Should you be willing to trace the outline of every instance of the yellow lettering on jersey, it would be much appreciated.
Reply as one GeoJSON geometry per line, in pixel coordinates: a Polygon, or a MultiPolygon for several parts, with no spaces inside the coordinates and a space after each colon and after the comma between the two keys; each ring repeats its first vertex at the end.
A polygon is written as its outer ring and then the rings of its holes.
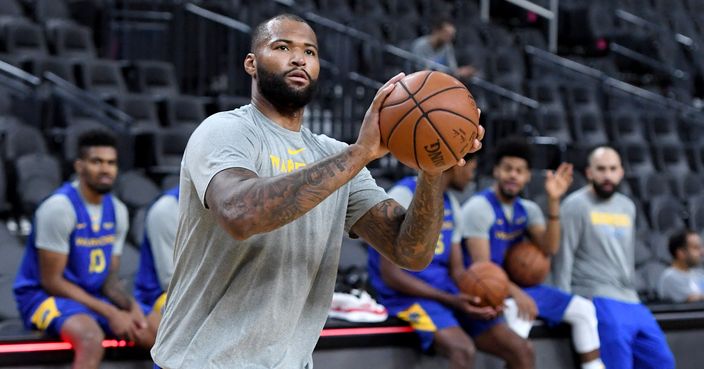
{"type": "Polygon", "coordinates": [[[433,332],[437,331],[437,328],[433,322],[430,317],[417,302],[407,309],[399,313],[398,312],[398,317],[410,323],[413,328],[417,330],[433,332]]]}
{"type": "Polygon", "coordinates": [[[616,227],[631,227],[632,225],[631,219],[625,214],[597,212],[594,211],[590,213],[591,223],[597,225],[608,225],[616,227]]]}
{"type": "Polygon", "coordinates": [[[75,242],[76,245],[82,247],[96,247],[105,246],[109,244],[113,244],[116,239],[116,235],[107,235],[99,237],[96,238],[76,237],[75,242]]]}
{"type": "Polygon", "coordinates": [[[276,172],[281,173],[289,173],[300,168],[305,166],[307,163],[294,161],[291,159],[283,159],[275,155],[270,155],[271,163],[276,172]]]}
{"type": "Polygon", "coordinates": [[[508,241],[512,241],[522,236],[524,232],[524,230],[516,230],[518,231],[511,232],[509,233],[501,231],[497,231],[495,235],[498,239],[508,241]]]}
{"type": "Polygon", "coordinates": [[[90,252],[90,258],[89,273],[101,273],[105,271],[106,265],[106,261],[105,256],[102,249],[95,249],[90,252]]]}
{"type": "Polygon", "coordinates": [[[49,326],[53,319],[61,315],[56,305],[54,297],[49,297],[42,302],[33,314],[31,318],[31,322],[40,330],[46,330],[48,326],[49,326]]]}
{"type": "Polygon", "coordinates": [[[440,233],[436,246],[435,251],[435,255],[440,255],[444,252],[445,248],[445,244],[443,239],[443,235],[444,234],[440,233]]]}

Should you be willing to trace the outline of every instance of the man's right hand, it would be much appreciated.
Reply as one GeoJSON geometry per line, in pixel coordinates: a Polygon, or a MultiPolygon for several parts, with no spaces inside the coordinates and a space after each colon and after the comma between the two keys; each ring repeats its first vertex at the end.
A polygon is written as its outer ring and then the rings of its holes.
{"type": "Polygon", "coordinates": [[[512,292],[512,296],[515,300],[518,308],[518,317],[528,320],[535,320],[538,312],[536,304],[532,297],[527,294],[519,288],[512,292]]]}
{"type": "Polygon", "coordinates": [[[136,326],[133,318],[130,312],[125,311],[118,309],[114,309],[117,310],[108,316],[108,321],[110,328],[114,334],[118,337],[122,339],[127,339],[134,342],[136,337],[136,326]]]}
{"type": "Polygon", "coordinates": [[[489,306],[479,306],[480,298],[476,296],[471,296],[461,293],[452,296],[445,302],[454,309],[465,313],[474,318],[485,320],[489,320],[497,317],[501,309],[496,309],[489,306]]]}
{"type": "Polygon", "coordinates": [[[377,92],[365,115],[356,144],[366,151],[368,162],[381,157],[388,153],[388,148],[381,144],[381,137],[379,125],[379,114],[384,101],[393,90],[397,82],[401,80],[406,75],[403,73],[399,73],[384,84],[377,92]]]}

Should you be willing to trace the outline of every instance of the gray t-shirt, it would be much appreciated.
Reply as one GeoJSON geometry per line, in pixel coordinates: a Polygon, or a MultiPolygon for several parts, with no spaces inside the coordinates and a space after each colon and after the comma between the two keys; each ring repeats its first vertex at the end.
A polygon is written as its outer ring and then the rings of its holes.
{"type": "Polygon", "coordinates": [[[687,271],[683,271],[669,266],[660,277],[658,285],[658,294],[661,299],[669,300],[675,302],[686,302],[690,295],[702,295],[704,290],[704,272],[700,269],[691,269],[687,271]]]}
{"type": "MultiPolygon", "coordinates": [[[[460,209],[459,203],[454,194],[449,191],[444,192],[448,197],[454,219],[455,226],[452,233],[452,243],[460,243],[463,231],[462,230],[462,226],[464,223],[460,209]]],[[[397,201],[398,203],[406,208],[410,207],[413,197],[413,193],[407,186],[395,186],[388,191],[390,197],[397,201]]],[[[444,223],[442,230],[444,230],[446,226],[444,223]]]]}
{"type": "MultiPolygon", "coordinates": [[[[75,228],[77,220],[76,214],[69,198],[63,195],[55,194],[46,199],[37,209],[35,213],[35,226],[36,248],[51,251],[67,255],[70,251],[69,238],[75,228]]],[[[125,205],[112,194],[116,223],[115,227],[116,237],[112,252],[113,255],[121,255],[129,225],[128,211],[125,205]]],[[[102,204],[93,204],[86,202],[78,190],[79,195],[85,204],[93,225],[99,225],[102,219],[102,204]]],[[[78,188],[78,182],[72,182],[73,187],[78,188]]]]}
{"type": "Polygon", "coordinates": [[[636,212],[634,203],[627,197],[617,192],[608,200],[599,199],[587,186],[568,196],[563,202],[561,208],[561,246],[557,254],[553,257],[552,268],[554,283],[561,289],[587,297],[601,296],[633,303],[639,302],[634,282],[635,270],[634,254],[635,242],[635,220],[636,212]]]}
{"type": "Polygon", "coordinates": [[[191,136],[183,157],[180,182],[179,219],[174,251],[175,268],[168,291],[168,299],[152,353],[155,363],[164,368],[270,368],[293,369],[312,368],[312,352],[325,322],[332,297],[343,236],[372,206],[389,198],[365,169],[313,209],[296,220],[271,232],[256,235],[238,242],[219,226],[214,215],[204,204],[205,193],[212,178],[220,171],[235,167],[249,169],[261,177],[272,177],[310,165],[343,150],[347,145],[325,136],[313,134],[304,126],[299,133],[284,129],[267,118],[251,104],[232,111],[217,113],[201,123],[191,136]]]}
{"type": "MultiPolygon", "coordinates": [[[[476,194],[469,199],[462,207],[462,217],[464,222],[462,238],[472,238],[489,239],[490,230],[496,220],[496,215],[492,206],[486,198],[482,195],[476,194]]],[[[530,227],[537,225],[545,225],[545,218],[539,206],[534,202],[530,200],[522,198],[517,199],[525,209],[527,214],[527,226],[530,227]]],[[[513,221],[513,203],[509,204],[502,203],[501,207],[508,221],[513,221]]]]}
{"type": "Polygon", "coordinates": [[[166,290],[174,270],[173,255],[174,242],[176,237],[176,231],[178,224],[178,201],[174,196],[168,195],[163,195],[152,206],[146,216],[146,233],[149,240],[154,261],[154,266],[162,289],[166,290]]]}
{"type": "Polygon", "coordinates": [[[423,36],[414,40],[411,46],[411,52],[417,56],[428,59],[448,67],[454,72],[458,67],[453,45],[449,43],[443,45],[437,49],[433,47],[430,41],[430,36],[423,36]]]}

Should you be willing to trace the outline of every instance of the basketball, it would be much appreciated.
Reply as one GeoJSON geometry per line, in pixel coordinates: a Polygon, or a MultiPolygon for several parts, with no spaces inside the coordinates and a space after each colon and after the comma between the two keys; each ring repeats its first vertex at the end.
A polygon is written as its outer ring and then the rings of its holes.
{"type": "Polygon", "coordinates": [[[476,296],[481,299],[479,305],[496,307],[501,306],[509,294],[508,285],[509,281],[507,275],[501,267],[490,261],[484,262],[474,262],[467,270],[463,271],[458,284],[459,289],[464,293],[471,296],[476,296]]]}
{"type": "Polygon", "coordinates": [[[504,265],[507,272],[511,280],[517,284],[526,287],[536,285],[543,282],[550,270],[550,259],[538,246],[528,241],[524,241],[509,248],[506,254],[504,265]]]}
{"type": "Polygon", "coordinates": [[[382,142],[399,161],[409,167],[422,170],[435,169],[445,170],[453,166],[468,153],[474,140],[478,136],[479,114],[473,97],[467,88],[459,81],[453,77],[444,73],[435,71],[421,71],[409,75],[398,81],[396,86],[383,103],[380,112],[379,122],[382,142]]]}

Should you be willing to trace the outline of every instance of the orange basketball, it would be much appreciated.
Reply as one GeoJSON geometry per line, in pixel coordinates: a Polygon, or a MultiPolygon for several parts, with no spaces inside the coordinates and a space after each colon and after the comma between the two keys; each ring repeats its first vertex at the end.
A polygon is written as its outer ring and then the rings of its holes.
{"type": "Polygon", "coordinates": [[[538,246],[528,241],[524,241],[510,247],[507,251],[504,263],[505,268],[511,280],[517,284],[526,287],[536,285],[543,282],[550,270],[550,259],[538,246]]]}
{"type": "Polygon", "coordinates": [[[398,160],[407,166],[416,169],[437,169],[444,170],[453,166],[468,153],[478,133],[479,116],[476,104],[471,94],[463,84],[452,76],[436,71],[421,71],[406,76],[397,83],[395,88],[382,104],[379,121],[382,142],[398,160]]]}
{"type": "Polygon", "coordinates": [[[467,270],[463,271],[458,284],[459,289],[464,293],[471,296],[476,296],[480,298],[479,305],[496,307],[501,306],[509,294],[508,286],[509,282],[507,275],[501,267],[489,261],[483,262],[474,262],[467,270]]]}

